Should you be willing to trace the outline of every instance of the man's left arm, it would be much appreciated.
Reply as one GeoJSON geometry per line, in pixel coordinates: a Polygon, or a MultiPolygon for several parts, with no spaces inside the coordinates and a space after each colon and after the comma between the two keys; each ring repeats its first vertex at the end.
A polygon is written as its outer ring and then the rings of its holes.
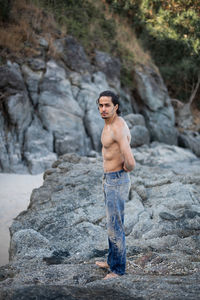
{"type": "Polygon", "coordinates": [[[116,140],[119,145],[120,150],[124,159],[124,163],[123,168],[126,172],[129,172],[133,170],[135,166],[135,160],[133,154],[131,150],[130,144],[128,140],[127,133],[126,131],[122,129],[117,131],[115,136],[116,140]]]}
{"type": "Polygon", "coordinates": [[[120,142],[120,149],[124,159],[124,163],[123,168],[126,172],[130,172],[134,169],[135,165],[135,160],[131,150],[130,144],[129,143],[127,137],[124,137],[120,142]]]}

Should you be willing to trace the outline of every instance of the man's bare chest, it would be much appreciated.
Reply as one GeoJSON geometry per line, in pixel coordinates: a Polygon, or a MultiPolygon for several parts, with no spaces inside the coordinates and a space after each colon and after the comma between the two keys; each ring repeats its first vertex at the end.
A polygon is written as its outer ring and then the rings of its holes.
{"type": "Polygon", "coordinates": [[[101,139],[102,144],[104,148],[108,148],[112,146],[111,145],[115,143],[115,142],[112,130],[109,128],[104,128],[102,132],[101,139]]]}

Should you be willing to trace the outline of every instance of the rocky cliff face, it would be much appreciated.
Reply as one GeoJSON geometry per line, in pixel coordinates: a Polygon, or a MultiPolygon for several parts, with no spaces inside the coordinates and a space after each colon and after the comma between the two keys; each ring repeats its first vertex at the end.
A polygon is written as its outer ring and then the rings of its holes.
{"type": "Polygon", "coordinates": [[[94,151],[100,151],[100,136],[103,124],[97,109],[96,100],[101,91],[110,89],[119,94],[124,117],[129,114],[128,119],[132,119],[131,131],[133,139],[133,146],[136,147],[154,140],[171,144],[177,144],[177,132],[175,128],[174,112],[165,86],[158,72],[149,67],[139,66],[135,69],[135,81],[134,86],[138,96],[137,103],[129,92],[123,90],[120,84],[120,61],[103,52],[95,51],[92,62],[87,56],[83,48],[71,36],[63,39],[56,40],[54,46],[54,54],[57,58],[56,60],[48,56],[48,44],[45,40],[41,40],[41,56],[34,58],[21,60],[16,63],[9,62],[5,65],[0,67],[0,94],[1,98],[0,113],[0,172],[23,172],[38,173],[48,168],[59,155],[74,152],[81,155],[94,155],[94,151]],[[143,114],[143,117],[135,115],[135,113],[143,114]]]}
{"type": "Polygon", "coordinates": [[[44,185],[33,191],[28,209],[16,217],[11,227],[10,264],[0,268],[0,299],[7,299],[84,299],[158,299],[198,299],[200,291],[199,279],[200,263],[200,178],[199,174],[200,160],[188,150],[173,146],[153,142],[150,146],[144,145],[133,150],[137,163],[135,170],[131,174],[131,189],[125,212],[125,222],[127,253],[127,270],[125,275],[117,279],[105,281],[101,279],[106,275],[106,271],[98,269],[95,265],[95,260],[105,260],[108,251],[104,202],[101,182],[102,174],[102,163],[101,158],[82,157],[76,154],[65,154],[53,163],[52,167],[44,173],[44,185]]]}

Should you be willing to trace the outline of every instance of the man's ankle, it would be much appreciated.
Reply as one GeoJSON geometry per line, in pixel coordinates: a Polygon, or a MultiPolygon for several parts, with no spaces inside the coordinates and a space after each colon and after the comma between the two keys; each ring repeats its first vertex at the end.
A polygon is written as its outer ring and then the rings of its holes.
{"type": "Polygon", "coordinates": [[[98,267],[103,268],[107,268],[105,269],[109,268],[109,264],[108,266],[107,262],[97,261],[95,263],[98,267]]]}
{"type": "Polygon", "coordinates": [[[112,272],[108,274],[104,277],[104,280],[115,278],[118,278],[119,276],[119,275],[113,272],[112,272]]]}

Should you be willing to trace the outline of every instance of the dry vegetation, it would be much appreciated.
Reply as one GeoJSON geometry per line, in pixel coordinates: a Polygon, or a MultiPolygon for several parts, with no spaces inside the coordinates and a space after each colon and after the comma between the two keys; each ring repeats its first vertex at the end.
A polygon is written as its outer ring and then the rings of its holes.
{"type": "MultiPolygon", "coordinates": [[[[130,63],[139,63],[150,64],[152,63],[152,59],[149,53],[142,48],[139,41],[136,37],[134,30],[126,20],[119,15],[110,10],[108,3],[104,0],[99,0],[101,1],[95,1],[94,5],[100,10],[105,12],[105,16],[108,21],[110,20],[114,20],[115,22],[116,34],[115,40],[116,39],[123,49],[124,52],[129,56],[130,56],[130,60],[125,54],[125,58],[129,60],[130,63]]],[[[90,3],[94,1],[90,0],[90,3]]]]}
{"type": "MultiPolygon", "coordinates": [[[[44,36],[49,42],[50,46],[50,54],[54,55],[53,47],[52,47],[55,36],[65,36],[68,30],[67,24],[59,24],[55,21],[53,13],[41,7],[39,1],[27,0],[13,0],[12,8],[9,22],[0,23],[0,57],[6,59],[14,57],[37,55],[38,41],[38,37],[44,36]]],[[[151,59],[150,55],[142,49],[134,33],[134,31],[124,19],[110,11],[108,5],[105,0],[96,1],[88,0],[98,10],[105,13],[105,20],[114,22],[115,32],[115,36],[111,36],[111,41],[108,37],[104,41],[98,31],[100,31],[98,22],[100,20],[94,18],[87,28],[87,37],[82,42],[86,49],[87,50],[92,51],[95,47],[109,52],[109,47],[107,44],[115,43],[117,47],[112,47],[112,53],[115,55],[120,55],[124,65],[128,69],[133,69],[133,63],[143,62],[141,63],[150,63],[151,59]],[[95,40],[91,40],[93,36],[95,40]]]]}
{"type": "Polygon", "coordinates": [[[37,49],[38,45],[38,38],[42,36],[49,40],[50,38],[49,32],[51,32],[52,37],[56,32],[56,23],[53,17],[50,13],[45,13],[43,9],[36,6],[32,3],[25,0],[19,1],[15,0],[11,11],[10,22],[5,22],[0,24],[0,56],[6,59],[14,57],[37,55],[38,53],[37,49]]]}

